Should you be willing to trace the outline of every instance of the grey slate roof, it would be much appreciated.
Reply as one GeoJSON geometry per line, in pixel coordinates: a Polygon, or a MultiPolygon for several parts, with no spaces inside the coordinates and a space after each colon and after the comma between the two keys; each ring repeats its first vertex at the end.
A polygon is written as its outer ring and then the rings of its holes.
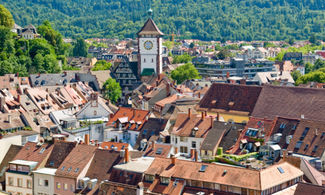
{"type": "Polygon", "coordinates": [[[36,74],[30,75],[30,82],[32,87],[43,86],[51,86],[62,85],[70,83],[74,83],[77,82],[75,73],[67,72],[66,73],[58,74],[39,74],[41,75],[36,74]]]}

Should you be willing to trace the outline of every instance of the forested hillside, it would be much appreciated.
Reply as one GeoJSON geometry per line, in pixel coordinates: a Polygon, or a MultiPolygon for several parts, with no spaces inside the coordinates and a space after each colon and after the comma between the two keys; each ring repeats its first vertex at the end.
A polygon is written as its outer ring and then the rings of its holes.
{"type": "Polygon", "coordinates": [[[146,18],[146,10],[151,6],[154,12],[154,18],[159,27],[165,34],[178,33],[184,38],[190,37],[205,40],[219,40],[223,38],[231,40],[283,40],[292,37],[296,39],[308,39],[309,36],[314,33],[321,39],[325,39],[325,0],[319,0],[201,0],[87,0],[0,0],[0,4],[5,5],[13,15],[16,23],[23,26],[32,23],[36,25],[40,24],[45,20],[51,21],[55,29],[60,31],[66,37],[70,37],[74,35],[81,35],[85,38],[90,37],[134,37],[136,33],[143,24],[146,18]]]}

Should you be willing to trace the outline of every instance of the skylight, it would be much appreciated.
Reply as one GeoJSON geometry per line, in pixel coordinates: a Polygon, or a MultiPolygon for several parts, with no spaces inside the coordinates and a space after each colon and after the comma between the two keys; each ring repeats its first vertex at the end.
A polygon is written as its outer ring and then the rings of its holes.
{"type": "Polygon", "coordinates": [[[156,154],[160,155],[161,153],[162,155],[163,148],[159,148],[156,150],[156,154]]]}
{"type": "Polygon", "coordinates": [[[65,168],[65,166],[64,166],[61,168],[62,172],[65,168]]]}
{"type": "Polygon", "coordinates": [[[47,148],[42,148],[39,153],[42,154],[46,149],[47,148]]]}
{"type": "Polygon", "coordinates": [[[199,171],[200,172],[205,172],[205,171],[208,166],[209,165],[201,165],[201,167],[199,171]]]}
{"type": "Polygon", "coordinates": [[[72,168],[73,167],[69,167],[67,170],[67,172],[70,172],[72,168]]]}
{"type": "Polygon", "coordinates": [[[75,170],[76,174],[79,170],[79,168],[76,168],[75,170]]]}
{"type": "Polygon", "coordinates": [[[277,167],[278,171],[282,174],[284,173],[284,169],[283,171],[282,167],[277,167]]]}
{"type": "Polygon", "coordinates": [[[307,134],[310,128],[308,127],[306,127],[300,138],[300,140],[303,140],[307,134]]]}

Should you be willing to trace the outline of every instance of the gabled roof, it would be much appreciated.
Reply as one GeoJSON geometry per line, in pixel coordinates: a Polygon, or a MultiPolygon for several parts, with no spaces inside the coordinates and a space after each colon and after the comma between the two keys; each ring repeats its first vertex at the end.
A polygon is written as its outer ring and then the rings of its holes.
{"type": "Polygon", "coordinates": [[[89,145],[81,144],[75,147],[65,159],[58,169],[56,173],[56,176],[63,177],[77,178],[79,174],[83,171],[88,163],[92,160],[96,150],[96,148],[97,147],[89,145]]]}
{"type": "Polygon", "coordinates": [[[14,160],[18,160],[31,161],[38,162],[38,164],[36,168],[45,160],[48,158],[48,154],[52,152],[53,148],[53,144],[49,144],[45,143],[41,145],[38,144],[33,142],[27,142],[24,146],[15,157],[14,160]]]}
{"type": "Polygon", "coordinates": [[[149,18],[141,29],[137,34],[138,35],[164,35],[159,29],[151,18],[149,18]]]}
{"type": "Polygon", "coordinates": [[[58,168],[64,160],[70,153],[76,145],[76,143],[74,142],[68,142],[60,141],[56,141],[54,144],[52,152],[47,161],[45,167],[50,168],[58,168]]]}
{"type": "Polygon", "coordinates": [[[99,183],[104,180],[109,179],[112,169],[113,166],[122,162],[124,158],[120,156],[120,152],[107,150],[97,149],[95,153],[94,157],[86,174],[86,177],[90,177],[88,178],[93,179],[95,178],[99,180],[98,184],[99,183]]]}
{"type": "Polygon", "coordinates": [[[196,132],[194,137],[201,138],[206,137],[208,133],[208,132],[212,126],[211,124],[212,124],[214,119],[211,117],[205,117],[203,120],[201,116],[194,115],[190,115],[192,116],[188,117],[188,114],[183,113],[179,113],[177,117],[174,127],[173,126],[172,134],[180,136],[188,137],[192,136],[192,130],[197,127],[197,132],[196,132]]]}
{"type": "Polygon", "coordinates": [[[3,182],[5,179],[5,172],[8,166],[9,166],[9,162],[13,160],[17,153],[21,150],[22,146],[15,145],[11,145],[6,154],[2,160],[1,164],[0,165],[0,182],[3,182]]]}
{"type": "Polygon", "coordinates": [[[306,120],[300,120],[299,124],[294,132],[293,136],[287,149],[289,151],[293,151],[293,152],[305,155],[317,157],[321,157],[325,149],[325,143],[324,145],[325,136],[325,132],[324,125],[325,127],[325,122],[320,121],[306,120]],[[300,147],[298,148],[297,142],[301,143],[300,147]]]}
{"type": "Polygon", "coordinates": [[[262,87],[258,86],[252,86],[232,84],[213,83],[210,88],[205,95],[201,100],[198,106],[198,110],[221,111],[236,111],[243,112],[248,114],[252,112],[262,89],[262,87]]]}
{"type": "Polygon", "coordinates": [[[325,117],[325,103],[324,99],[325,95],[325,89],[316,89],[296,87],[290,87],[268,86],[264,86],[259,96],[254,109],[251,116],[263,118],[274,119],[276,116],[290,118],[294,118],[298,119],[302,117],[306,119],[324,121],[325,117]]]}
{"type": "Polygon", "coordinates": [[[117,149],[116,151],[119,151],[124,150],[124,149],[129,147],[129,144],[128,143],[112,142],[102,142],[101,144],[101,148],[105,149],[106,150],[114,150],[115,146],[117,149]]]}
{"type": "Polygon", "coordinates": [[[270,188],[287,182],[303,175],[302,171],[286,162],[271,166],[265,169],[261,170],[255,170],[232,166],[220,164],[212,164],[189,161],[176,159],[175,164],[171,164],[171,159],[161,158],[155,158],[155,159],[145,173],[151,175],[158,175],[162,177],[175,178],[179,178],[189,180],[203,181],[204,182],[215,183],[243,188],[257,190],[265,190],[270,188]],[[204,171],[199,171],[202,169],[202,165],[206,166],[204,171]],[[279,166],[283,170],[283,174],[278,170],[279,166]]]}
{"type": "Polygon", "coordinates": [[[305,175],[311,182],[312,183],[316,185],[322,186],[323,185],[323,181],[325,181],[325,175],[324,175],[317,170],[317,169],[310,165],[310,163],[306,160],[302,158],[301,165],[302,163],[301,168],[305,173],[305,175]],[[306,173],[307,172],[309,173],[306,173]]]}
{"type": "Polygon", "coordinates": [[[171,153],[172,147],[170,144],[151,143],[150,144],[147,148],[144,153],[144,156],[155,157],[163,157],[167,158],[170,156],[167,156],[171,153]]]}
{"type": "Polygon", "coordinates": [[[307,183],[298,183],[298,185],[295,191],[294,195],[305,195],[307,194],[320,195],[324,194],[325,188],[325,187],[311,184],[307,183]]]}

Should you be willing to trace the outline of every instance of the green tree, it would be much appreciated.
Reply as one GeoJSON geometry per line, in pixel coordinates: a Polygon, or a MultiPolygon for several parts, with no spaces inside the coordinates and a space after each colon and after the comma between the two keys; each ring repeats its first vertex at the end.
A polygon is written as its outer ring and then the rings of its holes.
{"type": "Polygon", "coordinates": [[[109,100],[114,103],[116,103],[121,96],[122,96],[122,92],[121,88],[119,84],[115,79],[109,78],[110,79],[106,80],[103,86],[103,95],[105,99],[109,100]]]}
{"type": "Polygon", "coordinates": [[[317,59],[313,67],[313,70],[317,70],[321,68],[324,68],[325,66],[325,61],[321,60],[322,59],[317,59]]]}
{"type": "Polygon", "coordinates": [[[291,75],[293,77],[294,81],[298,81],[296,80],[301,76],[302,76],[300,72],[301,71],[296,70],[292,72],[291,75]]]}
{"type": "Polygon", "coordinates": [[[1,61],[0,64],[0,75],[2,76],[9,73],[13,73],[13,67],[11,63],[9,61],[5,60],[6,61],[1,61]]]}
{"type": "Polygon", "coordinates": [[[107,70],[109,70],[112,64],[111,63],[106,61],[107,60],[98,60],[92,69],[92,71],[107,70]]]}
{"type": "Polygon", "coordinates": [[[86,42],[81,38],[77,38],[76,42],[73,49],[73,56],[76,56],[87,57],[88,54],[86,42]]]}
{"type": "Polygon", "coordinates": [[[186,63],[187,63],[192,61],[192,57],[191,56],[187,54],[185,54],[181,55],[173,56],[173,64],[186,63]]]}
{"type": "Polygon", "coordinates": [[[4,26],[8,28],[12,28],[14,25],[14,21],[13,17],[9,11],[2,5],[0,3],[0,25],[4,26]]]}
{"type": "Polygon", "coordinates": [[[314,69],[314,66],[310,63],[309,62],[305,64],[305,72],[306,74],[310,72],[314,69]]]}
{"type": "Polygon", "coordinates": [[[219,51],[216,55],[217,58],[221,60],[227,59],[226,58],[231,56],[231,52],[230,54],[229,50],[223,49],[219,51]]]}
{"type": "Polygon", "coordinates": [[[45,72],[44,65],[43,67],[44,63],[44,56],[43,58],[42,54],[38,53],[38,55],[37,53],[33,59],[33,65],[29,70],[30,73],[35,73],[39,72],[41,73],[45,72]]]}
{"type": "Polygon", "coordinates": [[[298,78],[295,84],[298,85],[303,84],[307,84],[309,82],[315,82],[324,83],[325,81],[325,69],[323,68],[320,69],[316,71],[312,72],[311,72],[302,76],[298,78]]]}
{"type": "Polygon", "coordinates": [[[313,33],[310,37],[309,40],[310,43],[315,44],[316,44],[317,40],[316,34],[313,33]]]}
{"type": "Polygon", "coordinates": [[[199,74],[197,70],[193,64],[191,63],[185,63],[187,64],[178,67],[174,70],[171,73],[171,77],[172,79],[177,81],[178,85],[179,84],[185,81],[185,80],[194,79],[200,78],[199,74]]]}
{"type": "Polygon", "coordinates": [[[292,45],[295,43],[295,39],[294,38],[290,38],[288,41],[289,44],[292,45]]]}

